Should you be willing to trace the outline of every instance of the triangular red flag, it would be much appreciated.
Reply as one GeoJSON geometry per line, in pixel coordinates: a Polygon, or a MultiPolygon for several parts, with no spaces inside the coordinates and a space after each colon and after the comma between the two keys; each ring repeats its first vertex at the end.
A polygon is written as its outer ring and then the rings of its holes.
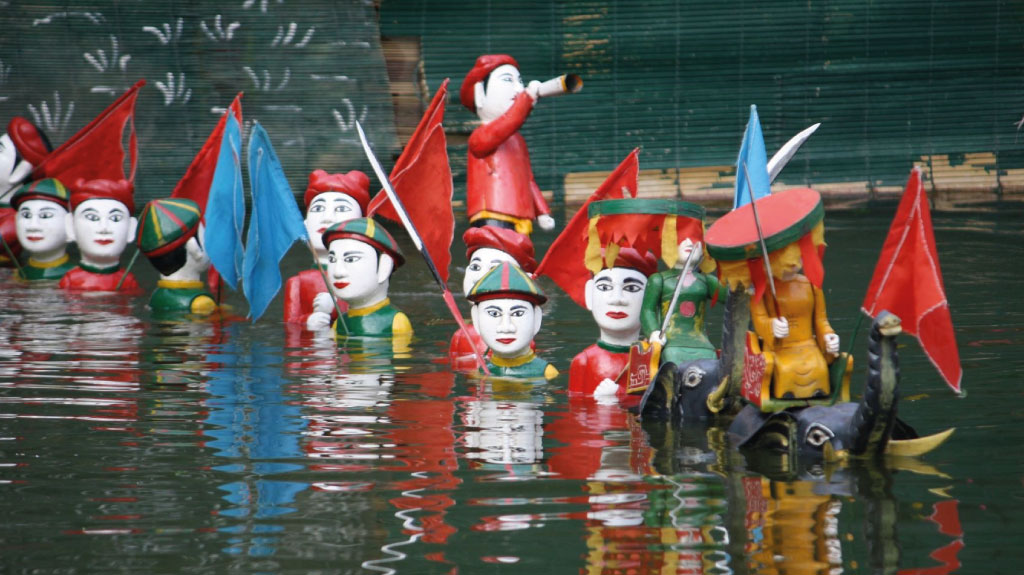
{"type": "MultiPolygon", "coordinates": [[[[451,248],[455,226],[452,205],[453,181],[446,146],[446,138],[442,124],[447,94],[447,78],[438,90],[391,172],[389,179],[396,194],[407,211],[410,219],[420,236],[443,281],[447,283],[451,259],[451,248]]],[[[367,211],[370,216],[378,216],[397,222],[401,220],[382,189],[370,203],[367,211]]]]}
{"type": "Polygon", "coordinates": [[[240,100],[243,94],[239,93],[229,107],[228,111],[223,114],[202,147],[192,161],[187,170],[172,192],[171,197],[191,199],[198,204],[201,212],[205,214],[206,206],[216,167],[228,113],[234,113],[240,125],[242,125],[242,114],[240,100]]]}
{"type": "Polygon", "coordinates": [[[585,254],[588,241],[588,229],[589,225],[588,208],[592,202],[608,199],[621,199],[625,197],[636,197],[639,171],[638,158],[639,149],[634,149],[606,179],[578,210],[566,227],[552,243],[534,274],[535,278],[544,275],[551,279],[579,305],[585,308],[585,285],[592,275],[585,265],[585,254]]]}
{"type": "Polygon", "coordinates": [[[46,157],[33,171],[32,179],[55,178],[68,185],[73,184],[79,179],[90,180],[98,179],[119,180],[125,179],[133,182],[137,164],[137,139],[134,124],[134,109],[138,93],[146,81],[140,80],[88,124],[46,157]],[[125,151],[123,142],[126,125],[129,131],[130,174],[126,175],[124,168],[125,151]]]}
{"type": "Polygon", "coordinates": [[[921,168],[915,167],[912,171],[887,237],[862,306],[863,311],[874,318],[882,310],[887,310],[901,318],[903,331],[917,337],[924,352],[953,390],[960,392],[962,376],[958,350],[939,265],[928,202],[921,179],[921,168]]]}

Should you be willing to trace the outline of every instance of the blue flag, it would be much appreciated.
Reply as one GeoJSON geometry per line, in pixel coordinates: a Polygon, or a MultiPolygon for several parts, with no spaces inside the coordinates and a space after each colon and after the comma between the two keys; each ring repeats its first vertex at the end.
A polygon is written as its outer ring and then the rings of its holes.
{"type": "Polygon", "coordinates": [[[767,166],[767,158],[763,136],[757,112],[756,105],[751,105],[751,113],[741,146],[737,162],[735,192],[733,210],[749,203],[752,195],[755,200],[770,194],[770,184],[767,166]],[[753,193],[750,192],[750,185],[753,189],[753,193]]]}
{"type": "Polygon", "coordinates": [[[242,238],[245,216],[245,206],[241,167],[241,133],[238,121],[234,114],[228,113],[204,217],[207,232],[205,249],[210,258],[212,264],[226,283],[233,289],[237,289],[237,283],[241,276],[243,259],[243,249],[242,238]]]}
{"type": "Polygon", "coordinates": [[[279,263],[294,241],[307,238],[307,234],[302,217],[279,160],[263,127],[256,122],[249,139],[248,156],[248,169],[252,195],[252,215],[246,245],[244,264],[244,294],[250,305],[250,315],[254,322],[261,316],[282,285],[279,263]]]}

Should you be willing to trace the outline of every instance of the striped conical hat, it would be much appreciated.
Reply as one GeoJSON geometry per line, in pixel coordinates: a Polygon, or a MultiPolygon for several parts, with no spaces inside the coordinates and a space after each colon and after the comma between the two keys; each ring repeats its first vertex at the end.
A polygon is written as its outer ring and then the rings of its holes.
{"type": "Polygon", "coordinates": [[[395,270],[404,263],[405,259],[393,237],[377,222],[371,218],[357,218],[335,224],[328,228],[322,235],[323,244],[329,247],[331,242],[335,240],[347,238],[355,239],[369,244],[379,251],[389,255],[395,260],[395,270]]]}
{"type": "Polygon", "coordinates": [[[140,250],[148,257],[159,256],[170,252],[184,244],[195,235],[202,216],[198,204],[190,199],[180,198],[156,199],[147,203],[141,212],[137,242],[140,250]]]}
{"type": "Polygon", "coordinates": [[[59,180],[52,178],[48,178],[30,182],[24,185],[13,194],[10,201],[11,205],[16,208],[25,201],[36,199],[47,200],[58,204],[70,211],[70,192],[59,180]]]}
{"type": "Polygon", "coordinates": [[[510,298],[527,300],[537,305],[541,305],[547,301],[547,297],[536,283],[520,267],[506,261],[493,268],[486,274],[480,278],[470,291],[467,298],[475,303],[492,299],[510,298]]]}

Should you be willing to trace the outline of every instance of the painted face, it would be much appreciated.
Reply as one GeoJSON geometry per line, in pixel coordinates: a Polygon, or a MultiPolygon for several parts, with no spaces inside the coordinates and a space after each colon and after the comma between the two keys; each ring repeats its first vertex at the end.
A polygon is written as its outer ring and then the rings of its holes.
{"type": "Polygon", "coordinates": [[[518,265],[514,257],[506,252],[492,248],[483,247],[476,250],[472,253],[465,272],[463,284],[464,295],[468,295],[472,288],[479,279],[494,267],[505,261],[518,265]]]}
{"type": "Polygon", "coordinates": [[[322,234],[330,226],[337,223],[357,218],[363,215],[359,203],[349,195],[339,192],[325,192],[315,196],[308,208],[304,222],[307,232],[312,240],[314,247],[319,253],[328,251],[322,240],[322,234]]]}
{"type": "Polygon", "coordinates": [[[485,87],[483,100],[477,99],[477,114],[485,123],[500,117],[512,107],[515,97],[525,90],[519,70],[510,64],[498,66],[489,76],[485,87]]]}
{"type": "Polygon", "coordinates": [[[17,154],[13,143],[9,136],[5,133],[0,138],[0,194],[5,193],[18,183],[13,181],[15,176],[14,172],[16,165],[16,158],[17,154]]]}
{"type": "Polygon", "coordinates": [[[74,238],[84,259],[97,263],[105,263],[118,260],[134,233],[134,220],[125,205],[117,200],[103,198],[88,200],[79,205],[73,213],[74,238]]]}
{"type": "Polygon", "coordinates": [[[328,255],[328,269],[331,288],[335,295],[345,301],[360,301],[381,288],[378,279],[378,254],[375,248],[366,243],[350,238],[336,239],[330,243],[328,255]]]}
{"type": "Polygon", "coordinates": [[[617,333],[636,332],[640,327],[640,312],[647,280],[641,272],[629,268],[613,268],[600,271],[595,277],[589,302],[595,321],[602,330],[617,333]]]}
{"type": "Polygon", "coordinates": [[[50,254],[61,255],[67,243],[65,219],[68,213],[65,208],[54,202],[41,199],[31,199],[21,203],[16,221],[16,230],[18,239],[23,248],[30,253],[43,255],[50,254]]]}
{"type": "MultiPolygon", "coordinates": [[[[685,264],[686,260],[690,255],[693,250],[695,243],[692,239],[686,238],[678,244],[677,253],[677,260],[676,267],[681,269],[685,264]]],[[[694,254],[692,265],[693,270],[700,263],[703,257],[703,251],[694,254]]]]}
{"type": "Polygon", "coordinates": [[[501,357],[514,358],[524,355],[529,349],[531,343],[539,328],[539,311],[531,302],[519,299],[503,298],[483,301],[475,305],[474,322],[481,337],[494,354],[501,357]]]}

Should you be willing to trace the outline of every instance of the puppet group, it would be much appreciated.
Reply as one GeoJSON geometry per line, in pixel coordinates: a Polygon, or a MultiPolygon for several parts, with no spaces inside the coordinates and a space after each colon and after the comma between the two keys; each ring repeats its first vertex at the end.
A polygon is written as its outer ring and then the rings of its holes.
{"type": "Polygon", "coordinates": [[[809,187],[772,191],[770,183],[814,128],[801,133],[768,161],[754,107],[737,161],[735,208],[707,228],[704,208],[685,201],[637,197],[638,152],[633,150],[567,223],[542,259],[536,256],[531,238],[535,226],[550,232],[556,224],[533,176],[527,144],[519,130],[541,98],[580,89],[582,82],[575,75],[524,85],[516,60],[506,55],[480,56],[461,84],[458,100],[481,121],[468,141],[466,206],[469,227],[462,237],[468,262],[461,287],[473,322],[466,325],[447,285],[454,226],[451,176],[442,124],[448,83],[444,81],[389,175],[384,173],[359,126],[359,133],[382,190],[371,197],[370,178],[362,172],[311,171],[300,211],[265,131],[256,123],[243,155],[241,95],[233,101],[169,198],[150,201],[136,215],[133,188],[137,152],[131,119],[141,81],[56,151],[39,128],[22,118],[13,118],[0,142],[0,259],[23,281],[56,281],[60,289],[137,294],[141,288],[120,258],[132,242],[161,275],[148,303],[154,312],[208,314],[218,309],[217,284],[205,272],[234,288],[241,282],[255,320],[281,288],[279,260],[295,240],[311,255],[311,267],[284,282],[284,322],[339,338],[410,338],[414,323],[388,298],[391,279],[407,259],[380,219],[399,222],[430,269],[458,326],[448,349],[452,368],[486,376],[542,381],[557,378],[559,369],[534,348],[547,298],[537,279],[547,277],[593,316],[599,336],[568,363],[568,393],[615,399],[643,418],[695,421],[731,416],[730,432],[739,445],[814,452],[827,457],[894,450],[913,454],[933,449],[944,437],[920,438],[895,416],[898,376],[894,338],[901,330],[917,335],[952,387],[959,389],[960,372],[940,276],[913,286],[915,298],[903,297],[923,252],[938,266],[920,174],[915,168],[863,308],[875,318],[869,337],[869,383],[861,403],[849,402],[851,360],[828,321],[823,286],[824,211],[820,194],[809,187]],[[253,205],[246,249],[241,244],[245,207],[241,185],[241,158],[246,155],[253,205]],[[724,330],[720,348],[708,339],[705,325],[720,315],[724,330]],[[123,135],[130,129],[130,173],[124,173],[123,135]],[[67,243],[76,242],[81,261],[70,262],[67,243]],[[908,225],[922,232],[907,240],[908,225]]]}

